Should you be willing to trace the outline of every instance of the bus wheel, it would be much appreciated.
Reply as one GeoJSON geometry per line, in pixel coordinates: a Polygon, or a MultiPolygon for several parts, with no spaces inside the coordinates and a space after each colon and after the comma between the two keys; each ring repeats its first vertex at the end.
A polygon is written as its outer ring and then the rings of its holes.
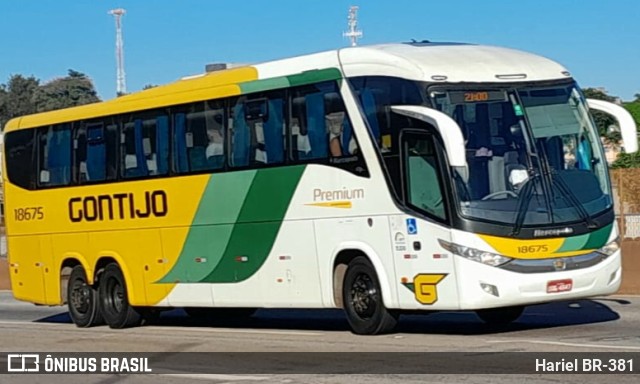
{"type": "Polygon", "coordinates": [[[476,313],[481,320],[490,325],[499,326],[503,326],[511,323],[515,321],[520,317],[524,310],[524,306],[512,306],[514,307],[491,308],[489,309],[477,310],[476,313]]]}
{"type": "Polygon", "coordinates": [[[119,329],[140,325],[142,318],[141,314],[134,308],[129,305],[125,280],[123,275],[118,265],[112,262],[106,266],[100,278],[99,289],[100,309],[105,320],[109,327],[119,329]]]}
{"type": "Polygon", "coordinates": [[[81,265],[78,265],[73,268],[68,281],[67,288],[67,300],[70,317],[75,324],[79,327],[89,327],[103,324],[103,318],[99,308],[98,297],[98,293],[95,288],[88,284],[85,271],[81,265]]]}
{"type": "Polygon", "coordinates": [[[373,267],[365,257],[356,257],[349,264],[345,274],[342,290],[344,309],[349,323],[354,333],[370,335],[385,333],[392,331],[396,326],[398,319],[398,314],[390,311],[384,306],[380,285],[377,276],[373,267]]]}

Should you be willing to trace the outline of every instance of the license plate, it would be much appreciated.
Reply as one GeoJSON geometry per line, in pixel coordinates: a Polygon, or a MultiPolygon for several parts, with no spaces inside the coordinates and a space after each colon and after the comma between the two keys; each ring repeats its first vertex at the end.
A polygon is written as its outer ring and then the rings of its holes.
{"type": "Polygon", "coordinates": [[[547,284],[547,293],[552,293],[567,292],[572,290],[572,279],[565,279],[563,280],[559,280],[549,281],[547,284]]]}

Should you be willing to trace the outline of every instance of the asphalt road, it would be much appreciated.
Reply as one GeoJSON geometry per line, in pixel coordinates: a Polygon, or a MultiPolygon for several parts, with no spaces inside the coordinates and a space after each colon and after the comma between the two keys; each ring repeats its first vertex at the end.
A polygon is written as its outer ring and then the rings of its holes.
{"type": "Polygon", "coordinates": [[[73,375],[0,375],[0,383],[84,383],[88,384],[135,383],[279,383],[429,383],[452,382],[493,383],[532,382],[597,383],[614,380],[618,383],[638,382],[638,374],[612,376],[576,374],[489,375],[485,374],[398,374],[399,359],[414,360],[423,356],[437,360],[438,368],[451,367],[451,373],[459,373],[466,362],[484,356],[486,361],[475,364],[509,365],[517,354],[493,356],[492,352],[532,352],[528,356],[546,356],[544,352],[561,352],[560,356],[570,359],[579,351],[587,356],[603,353],[634,353],[635,371],[640,373],[640,297],[613,297],[530,306],[517,322],[507,327],[498,329],[485,326],[472,312],[438,313],[422,316],[402,316],[397,333],[381,336],[359,336],[352,334],[342,313],[336,310],[261,310],[249,319],[200,320],[188,317],[179,309],[163,313],[158,322],[147,326],[116,331],[103,326],[80,330],[72,324],[64,307],[41,307],[15,301],[9,292],[0,292],[0,352],[0,364],[6,364],[6,353],[29,352],[93,352],[164,353],[164,358],[177,361],[192,357],[187,352],[262,352],[262,355],[244,354],[195,355],[192,366],[165,373],[161,369],[145,375],[118,374],[112,375],[91,374],[73,375]],[[282,356],[277,369],[267,374],[252,373],[258,359],[266,356],[282,356]],[[197,356],[218,359],[219,364],[227,356],[229,370],[208,370],[197,362],[197,356]],[[375,354],[372,360],[361,352],[440,352],[436,354],[375,354]],[[375,374],[336,374],[331,367],[341,372],[363,372],[362,367],[370,367],[375,374]],[[328,368],[319,362],[327,360],[333,365],[328,368]],[[336,352],[319,355],[307,352],[336,352]],[[280,355],[273,352],[290,352],[280,355]]]}

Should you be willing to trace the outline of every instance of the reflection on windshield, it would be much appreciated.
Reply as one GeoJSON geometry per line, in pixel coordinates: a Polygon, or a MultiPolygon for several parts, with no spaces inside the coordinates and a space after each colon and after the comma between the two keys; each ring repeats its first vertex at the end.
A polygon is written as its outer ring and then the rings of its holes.
{"type": "Polygon", "coordinates": [[[467,167],[454,169],[455,183],[461,213],[467,217],[490,221],[520,225],[585,221],[611,206],[610,189],[606,175],[606,165],[597,134],[590,119],[586,105],[578,89],[573,84],[542,88],[535,88],[476,90],[471,89],[430,92],[435,106],[455,119],[462,129],[465,139],[467,167]]]}

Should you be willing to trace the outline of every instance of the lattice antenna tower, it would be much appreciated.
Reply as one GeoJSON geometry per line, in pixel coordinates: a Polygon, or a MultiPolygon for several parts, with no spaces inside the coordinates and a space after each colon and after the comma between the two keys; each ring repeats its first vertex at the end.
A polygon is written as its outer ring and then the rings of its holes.
{"type": "Polygon", "coordinates": [[[122,22],[121,17],[126,13],[125,9],[118,8],[109,11],[108,13],[114,16],[115,20],[116,28],[116,60],[117,70],[116,89],[118,95],[122,95],[126,93],[126,84],[124,66],[124,52],[122,32],[122,22]]]}
{"type": "Polygon", "coordinates": [[[348,26],[349,30],[343,33],[343,36],[349,38],[351,42],[351,46],[357,46],[357,40],[363,36],[363,32],[357,29],[357,12],[359,8],[358,6],[351,6],[349,9],[348,22],[348,26]]]}

